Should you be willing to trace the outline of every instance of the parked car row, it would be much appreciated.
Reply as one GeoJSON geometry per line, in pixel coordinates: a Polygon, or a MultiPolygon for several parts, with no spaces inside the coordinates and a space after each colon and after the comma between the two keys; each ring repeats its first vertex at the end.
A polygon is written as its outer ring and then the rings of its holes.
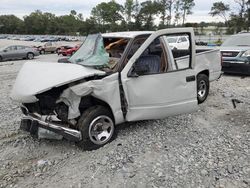
{"type": "Polygon", "coordinates": [[[78,50],[80,46],[79,44],[75,46],[59,46],[55,44],[57,43],[48,42],[41,46],[33,46],[33,47],[22,45],[12,45],[1,48],[0,49],[0,61],[19,59],[32,59],[36,56],[47,53],[56,53],[59,55],[67,56],[71,56],[78,50]]]}
{"type": "Polygon", "coordinates": [[[75,45],[61,45],[63,46],[56,44],[58,43],[52,42],[48,42],[42,45],[36,46],[33,46],[38,50],[40,54],[51,53],[57,53],[58,55],[69,56],[73,55],[79,48],[80,46],[80,44],[73,46],[75,45]]]}
{"type": "Polygon", "coordinates": [[[65,41],[80,41],[80,38],[78,37],[62,36],[34,36],[26,35],[28,36],[18,35],[0,35],[0,39],[18,40],[25,41],[43,42],[48,42],[65,41]]]}

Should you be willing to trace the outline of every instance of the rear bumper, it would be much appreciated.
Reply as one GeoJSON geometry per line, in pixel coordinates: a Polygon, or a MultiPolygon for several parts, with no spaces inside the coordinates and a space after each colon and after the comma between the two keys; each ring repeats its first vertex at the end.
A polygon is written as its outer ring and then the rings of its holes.
{"type": "Polygon", "coordinates": [[[227,62],[223,62],[222,67],[222,71],[226,73],[232,73],[246,75],[250,75],[250,64],[244,63],[235,63],[227,62]]]}
{"type": "Polygon", "coordinates": [[[72,141],[78,141],[82,140],[82,136],[80,131],[66,127],[60,124],[47,120],[43,120],[42,116],[41,116],[38,114],[29,113],[24,107],[21,107],[22,110],[25,115],[26,116],[22,118],[21,124],[21,128],[29,132],[34,132],[34,130],[38,130],[39,127],[53,132],[63,136],[65,138],[72,141]]]}

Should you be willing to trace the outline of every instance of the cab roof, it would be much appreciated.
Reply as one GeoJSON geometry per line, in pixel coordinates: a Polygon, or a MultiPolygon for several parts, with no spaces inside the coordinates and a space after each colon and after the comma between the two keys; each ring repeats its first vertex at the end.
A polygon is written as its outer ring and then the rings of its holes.
{"type": "Polygon", "coordinates": [[[153,31],[128,31],[124,32],[116,32],[108,33],[104,33],[101,35],[105,38],[110,38],[108,37],[113,38],[134,38],[140,35],[149,35],[153,33],[153,31]]]}

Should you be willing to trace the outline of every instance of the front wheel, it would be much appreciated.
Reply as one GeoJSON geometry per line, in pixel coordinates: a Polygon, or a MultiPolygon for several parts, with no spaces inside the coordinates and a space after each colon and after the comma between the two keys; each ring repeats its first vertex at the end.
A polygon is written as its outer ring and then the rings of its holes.
{"type": "Polygon", "coordinates": [[[74,55],[75,51],[72,51],[71,56],[74,55]]]}
{"type": "Polygon", "coordinates": [[[32,53],[28,53],[26,57],[26,58],[30,60],[34,58],[34,54],[32,53]]]}
{"type": "Polygon", "coordinates": [[[43,54],[41,55],[45,54],[45,50],[41,49],[43,50],[40,50],[40,54],[43,54]]]}
{"type": "Polygon", "coordinates": [[[92,150],[97,149],[103,146],[114,139],[115,128],[114,121],[112,114],[108,108],[101,106],[97,105],[99,106],[95,106],[91,107],[85,111],[83,113],[81,117],[78,122],[78,127],[82,134],[82,139],[79,143],[79,146],[85,150],[92,150]]]}
{"type": "Polygon", "coordinates": [[[208,95],[209,91],[209,80],[207,75],[203,74],[199,74],[197,77],[197,94],[198,104],[199,104],[203,103],[206,99],[208,95]]]}

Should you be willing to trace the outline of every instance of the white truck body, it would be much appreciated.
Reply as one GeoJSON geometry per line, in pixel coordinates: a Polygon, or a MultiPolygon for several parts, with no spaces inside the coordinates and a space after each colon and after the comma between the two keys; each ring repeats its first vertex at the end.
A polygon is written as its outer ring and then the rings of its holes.
{"type": "Polygon", "coordinates": [[[93,68],[75,64],[34,63],[36,62],[26,63],[20,71],[10,97],[25,106],[26,114],[33,121],[37,121],[43,128],[51,130],[63,135],[68,134],[81,140],[83,133],[77,129],[67,128],[67,130],[52,122],[42,120],[44,116],[50,116],[45,114],[39,114],[39,116],[33,116],[27,104],[38,103],[40,94],[47,93],[56,88],[66,85],[56,100],[56,105],[60,102],[66,103],[68,110],[67,117],[69,121],[73,120],[77,121],[82,113],[79,106],[84,97],[89,96],[108,106],[111,110],[114,120],[114,124],[119,124],[128,121],[132,121],[164,118],[168,116],[193,112],[198,108],[197,93],[197,75],[202,74],[207,74],[210,82],[219,78],[221,73],[221,59],[219,50],[206,51],[196,54],[194,38],[194,33],[192,28],[177,28],[175,29],[166,29],[153,32],[129,32],[104,34],[103,37],[111,37],[118,38],[123,37],[131,39],[146,34],[150,35],[146,40],[126,63],[124,67],[119,71],[109,74],[102,70],[98,70],[93,68]],[[142,75],[138,76],[133,73],[135,64],[152,42],[157,38],[164,35],[170,35],[176,33],[180,34],[182,33],[187,34],[191,37],[190,42],[190,54],[180,58],[174,58],[167,42],[165,43],[163,37],[162,39],[167,55],[166,57],[170,71],[165,73],[142,75]],[[178,64],[178,70],[174,65],[178,64]],[[98,79],[93,78],[96,75],[98,79]],[[183,70],[181,66],[184,66],[183,70]]]}

